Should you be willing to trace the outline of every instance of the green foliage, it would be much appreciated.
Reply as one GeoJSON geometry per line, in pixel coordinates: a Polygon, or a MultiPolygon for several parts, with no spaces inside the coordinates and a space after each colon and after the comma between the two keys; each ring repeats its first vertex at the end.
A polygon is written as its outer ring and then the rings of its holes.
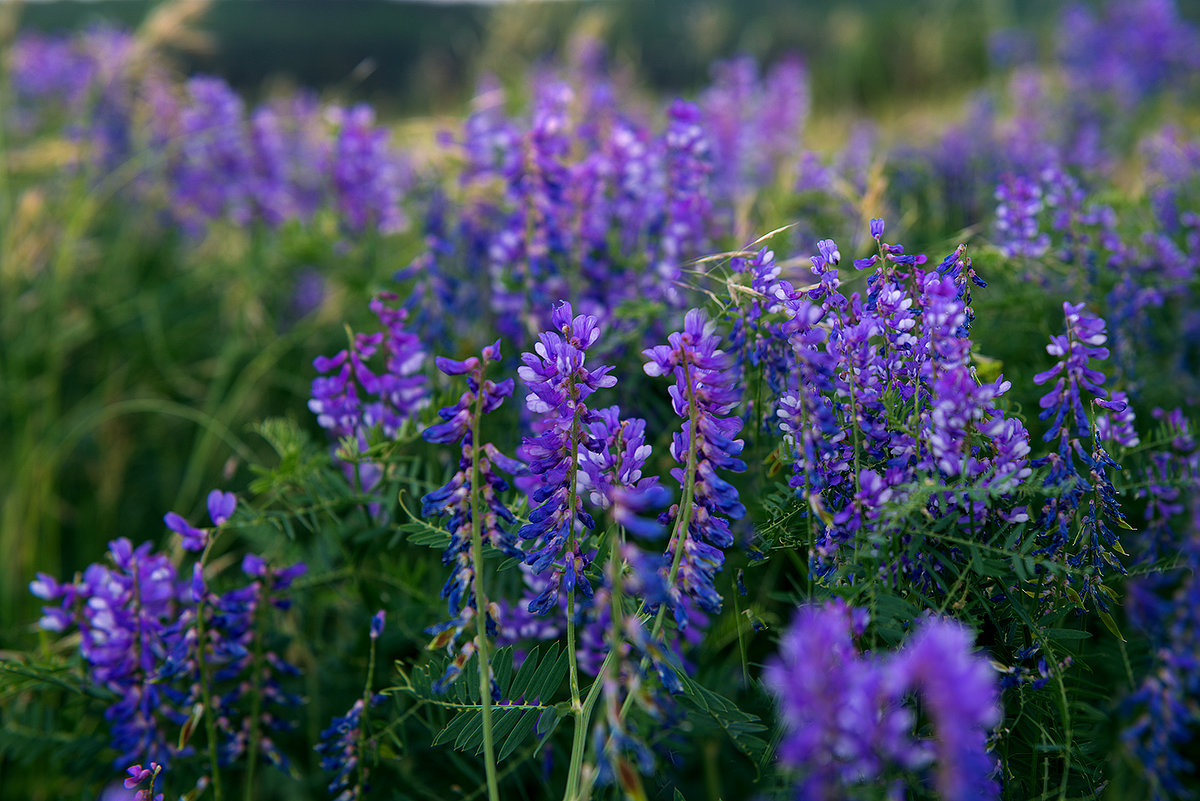
{"type": "MultiPolygon", "coordinates": [[[[503,648],[492,655],[492,663],[501,701],[492,711],[493,735],[497,744],[497,760],[503,762],[536,730],[540,744],[545,743],[565,712],[560,704],[548,703],[561,685],[567,673],[568,654],[553,642],[541,653],[542,646],[534,646],[526,655],[519,668],[514,671],[512,647],[503,648]]],[[[483,750],[482,717],[477,657],[472,657],[447,695],[438,695],[433,688],[434,679],[445,669],[445,664],[430,663],[406,671],[397,663],[400,682],[387,692],[409,694],[420,703],[430,704],[457,712],[448,724],[437,733],[432,745],[452,742],[456,750],[480,755],[483,750]]]]}

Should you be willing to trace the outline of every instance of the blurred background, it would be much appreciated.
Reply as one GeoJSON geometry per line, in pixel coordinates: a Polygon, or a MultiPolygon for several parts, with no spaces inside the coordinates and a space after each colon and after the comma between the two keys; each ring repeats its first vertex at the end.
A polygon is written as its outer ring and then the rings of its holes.
{"type": "MultiPolygon", "coordinates": [[[[769,64],[786,53],[801,52],[811,73],[814,107],[880,108],[935,97],[946,100],[984,80],[990,69],[1052,53],[1057,44],[1054,25],[1066,3],[1041,0],[854,0],[839,2],[798,0],[557,0],[553,2],[406,2],[402,0],[212,0],[193,26],[202,36],[179,52],[181,68],[220,76],[250,96],[290,83],[334,91],[407,116],[456,111],[471,94],[481,71],[516,77],[536,62],[561,60],[585,41],[602,43],[611,61],[633,72],[649,90],[684,94],[707,84],[713,62],[741,54],[769,64]],[[996,33],[1021,30],[1008,39],[996,33]]],[[[157,4],[151,0],[4,0],[24,31],[75,31],[104,21],[136,29],[157,4]]],[[[1200,15],[1200,1],[1178,2],[1180,16],[1195,21],[1200,15]]]]}

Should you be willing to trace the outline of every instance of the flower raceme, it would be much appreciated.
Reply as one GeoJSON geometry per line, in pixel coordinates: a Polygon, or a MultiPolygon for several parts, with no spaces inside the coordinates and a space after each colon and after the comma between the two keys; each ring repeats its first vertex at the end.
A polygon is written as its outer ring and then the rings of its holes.
{"type": "MultiPolygon", "coordinates": [[[[285,610],[291,601],[285,596],[294,579],[305,571],[304,563],[273,571],[259,555],[247,553],[241,566],[250,583],[220,594],[210,591],[201,556],[191,570],[178,570],[166,554],[154,553],[149,542],[135,548],[122,537],[109,543],[109,564],[91,564],[77,581],[64,585],[41,573],[29,587],[34,596],[60,604],[46,608],[41,627],[60,632],[75,624],[81,633],[80,650],[93,681],[117,695],[106,712],[118,766],[148,759],[165,766],[176,757],[194,752],[188,741],[195,728],[194,709],[203,706],[204,685],[212,691],[213,751],[222,767],[246,755],[251,747],[282,769],[287,762],[269,735],[286,724],[278,709],[298,705],[299,699],[283,690],[278,675],[294,675],[297,670],[272,651],[260,650],[265,609],[271,606],[285,610]],[[168,731],[182,726],[181,736],[169,736],[168,731]],[[257,720],[247,707],[259,709],[257,720]]],[[[185,550],[208,552],[215,534],[233,518],[237,503],[234,494],[212,490],[207,505],[214,529],[198,529],[174,512],[164,516],[165,525],[180,536],[185,550]]],[[[135,785],[150,776],[138,769],[135,785]]]]}
{"type": "Polygon", "coordinates": [[[1107,588],[1102,584],[1103,575],[1112,571],[1123,573],[1127,570],[1116,555],[1125,553],[1112,527],[1128,528],[1109,473],[1122,467],[1109,456],[1103,442],[1115,427],[1124,442],[1134,442],[1131,414],[1123,392],[1110,397],[1104,386],[1106,374],[1090,365],[1092,361],[1108,359],[1106,321],[1085,313],[1084,304],[1063,304],[1067,332],[1052,336],[1047,352],[1060,358],[1053,367],[1033,377],[1036,384],[1055,383],[1040,400],[1040,419],[1052,421],[1043,439],[1060,441],[1057,449],[1033,464],[1051,467],[1042,486],[1063,489],[1045,502],[1038,524],[1045,554],[1055,555],[1070,545],[1074,551],[1067,556],[1068,564],[1090,567],[1090,574],[1074,581],[1080,585],[1080,595],[1103,612],[1108,608],[1107,588]],[[1112,417],[1093,424],[1083,405],[1083,390],[1094,397],[1094,403],[1112,417]],[[1092,438],[1092,448],[1086,448],[1081,440],[1092,438]],[[1078,528],[1074,535],[1071,528],[1077,520],[1078,528]]]}
{"type": "Polygon", "coordinates": [[[747,467],[739,457],[744,441],[734,438],[742,428],[742,419],[730,414],[740,402],[740,392],[735,388],[730,355],[720,349],[721,337],[703,310],[693,309],[686,314],[683,330],[669,335],[668,343],[642,351],[647,360],[643,370],[652,377],[673,375],[674,383],[668,388],[674,412],[684,419],[681,431],[673,436],[671,453],[680,466],[671,472],[683,489],[682,501],[665,514],[664,521],[675,525],[667,550],[673,561],[668,574],[670,605],[680,628],[687,628],[686,596],[693,598],[704,612],[719,613],[722,601],[714,586],[713,579],[724,563],[724,550],[734,543],[728,519],[740,519],[746,514],[735,487],[720,477],[717,470],[744,471],[747,467]]]}
{"type": "Polygon", "coordinates": [[[466,375],[468,388],[454,405],[442,408],[438,413],[443,422],[426,428],[422,435],[428,442],[461,445],[458,469],[446,484],[422,497],[422,515],[446,517],[445,528],[450,534],[450,543],[442,555],[443,564],[452,567],[452,572],[442,590],[442,597],[447,599],[451,619],[426,630],[435,637],[430,648],[446,648],[448,653],[456,655],[437,685],[440,692],[461,674],[463,667],[479,646],[473,639],[458,647],[457,640],[480,613],[486,614],[487,630],[494,636],[500,611],[491,604],[481,613],[476,592],[476,573],[480,568],[473,552],[473,526],[478,525],[481,538],[505,555],[520,558],[524,555],[516,546],[515,539],[501,524],[515,524],[515,518],[499,498],[509,484],[495,472],[496,466],[511,474],[522,470],[521,463],[502,454],[489,443],[480,443],[478,429],[483,415],[500,407],[504,400],[512,395],[514,383],[511,378],[498,383],[484,378],[488,364],[501,358],[498,340],[482,350],[481,356],[458,361],[443,357],[436,358],[437,369],[449,376],[466,375]]]}
{"type": "Polygon", "coordinates": [[[371,646],[367,682],[362,696],[357,699],[345,715],[335,716],[328,727],[321,732],[320,741],[314,749],[321,757],[321,769],[335,774],[327,790],[338,801],[358,801],[370,790],[366,751],[370,745],[369,708],[382,703],[386,697],[383,693],[373,693],[375,645],[384,630],[385,610],[379,610],[372,618],[369,631],[371,646]]]}
{"type": "Polygon", "coordinates": [[[519,530],[519,537],[535,541],[526,558],[536,574],[551,573],[545,590],[530,603],[529,612],[542,613],[555,606],[560,588],[570,595],[577,589],[585,597],[592,596],[592,587],[583,572],[587,562],[580,533],[595,526],[593,518],[583,509],[583,493],[579,491],[580,465],[599,458],[607,443],[591,435],[590,427],[600,419],[583,401],[597,390],[616,385],[608,365],[589,370],[585,363],[586,350],[601,336],[596,317],[589,315],[573,315],[570,303],[562,302],[552,313],[553,330],[541,333],[532,353],[524,353],[518,375],[531,391],[525,400],[528,410],[544,416],[537,423],[542,433],[525,439],[522,449],[532,476],[530,522],[519,530]]]}
{"type": "Polygon", "coordinates": [[[314,379],[309,407],[317,416],[318,424],[336,437],[360,436],[377,424],[387,437],[395,437],[403,423],[428,402],[426,380],[420,371],[425,363],[426,354],[418,338],[403,328],[408,312],[388,305],[397,299],[392,293],[383,293],[371,301],[370,307],[385,329],[379,333],[355,335],[349,348],[340,351],[332,357],[321,356],[314,360],[314,367],[322,375],[314,379]],[[381,348],[384,354],[383,371],[373,368],[369,362],[381,348]]]}
{"type": "Polygon", "coordinates": [[[1081,388],[1097,398],[1107,398],[1107,391],[1103,388],[1106,378],[1104,374],[1088,365],[1092,359],[1103,360],[1108,358],[1106,325],[1104,320],[1084,314],[1084,305],[1065,302],[1063,308],[1067,323],[1067,333],[1052,336],[1050,345],[1045,348],[1050,355],[1060,357],[1053,367],[1034,376],[1034,383],[1041,385],[1055,378],[1053,388],[1039,400],[1042,411],[1039,415],[1040,420],[1053,419],[1043,439],[1049,441],[1058,435],[1085,437],[1091,435],[1091,426],[1082,402],[1081,388]]]}
{"type": "MultiPolygon", "coordinates": [[[[1011,493],[1030,474],[1028,436],[1020,421],[1003,413],[1001,398],[1010,387],[1007,381],[980,382],[972,362],[970,287],[984,285],[961,245],[935,267],[927,268],[925,255],[907,254],[903,246],[884,242],[884,221],[876,218],[869,225],[879,253],[854,262],[859,270],[874,268],[865,294],[842,295],[838,266],[842,256],[835,241],[817,241],[811,269],[820,283],[803,291],[778,278],[765,287],[774,311],[784,315],[776,334],[784,345],[784,363],[791,365],[775,412],[794,466],[790,485],[804,499],[810,540],[820,574],[842,565],[864,539],[884,534],[878,527],[890,525],[880,513],[885,504],[903,504],[922,480],[986,489],[1001,496],[1011,493]]],[[[980,523],[993,512],[1007,522],[1025,519],[1025,508],[973,503],[968,493],[942,493],[927,511],[958,517],[967,514],[980,523]]]]}

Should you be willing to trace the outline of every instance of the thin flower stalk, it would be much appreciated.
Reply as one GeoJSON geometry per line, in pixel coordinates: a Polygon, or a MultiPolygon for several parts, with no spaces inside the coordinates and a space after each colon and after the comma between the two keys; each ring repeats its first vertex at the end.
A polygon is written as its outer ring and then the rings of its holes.
{"type": "Polygon", "coordinates": [[[483,349],[481,355],[461,362],[438,356],[437,367],[446,375],[467,375],[468,389],[455,405],[439,410],[443,422],[425,429],[423,436],[427,441],[440,443],[459,442],[462,448],[458,471],[445,486],[423,497],[423,514],[450,515],[447,525],[452,540],[443,555],[443,563],[455,567],[441,594],[448,599],[451,619],[428,630],[435,638],[429,647],[458,652],[435,687],[440,693],[460,674],[472,654],[478,654],[485,760],[489,798],[498,801],[499,796],[492,726],[492,704],[499,699],[490,662],[489,639],[496,631],[500,609],[487,601],[484,589],[483,539],[508,556],[521,556],[511,533],[506,532],[499,522],[514,523],[514,518],[497,496],[509,485],[493,472],[493,464],[515,473],[521,469],[520,463],[499,453],[491,444],[482,443],[479,434],[483,415],[498,408],[513,391],[512,378],[497,384],[484,378],[488,363],[500,359],[499,341],[483,349]],[[476,630],[474,638],[457,648],[456,641],[473,622],[476,630]]]}

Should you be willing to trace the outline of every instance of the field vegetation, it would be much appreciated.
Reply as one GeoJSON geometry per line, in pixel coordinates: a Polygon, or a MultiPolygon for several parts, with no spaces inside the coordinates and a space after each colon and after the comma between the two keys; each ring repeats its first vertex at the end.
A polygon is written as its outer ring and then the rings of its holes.
{"type": "Polygon", "coordinates": [[[296,21],[273,41],[283,79],[254,72],[238,14],[269,14],[273,3],[122,6],[123,22],[48,33],[61,8],[0,10],[0,798],[45,799],[762,799],[1178,799],[1196,795],[1200,680],[1200,454],[1195,437],[1200,362],[1200,27],[1169,0],[1122,0],[1057,8],[919,3],[909,16],[870,2],[826,13],[763,2],[741,19],[717,2],[646,18],[648,3],[555,4],[542,30],[529,23],[539,8],[482,9],[393,11],[442,20],[418,51],[355,72],[362,28],[338,29],[323,72],[291,67],[315,30],[296,21]]]}

